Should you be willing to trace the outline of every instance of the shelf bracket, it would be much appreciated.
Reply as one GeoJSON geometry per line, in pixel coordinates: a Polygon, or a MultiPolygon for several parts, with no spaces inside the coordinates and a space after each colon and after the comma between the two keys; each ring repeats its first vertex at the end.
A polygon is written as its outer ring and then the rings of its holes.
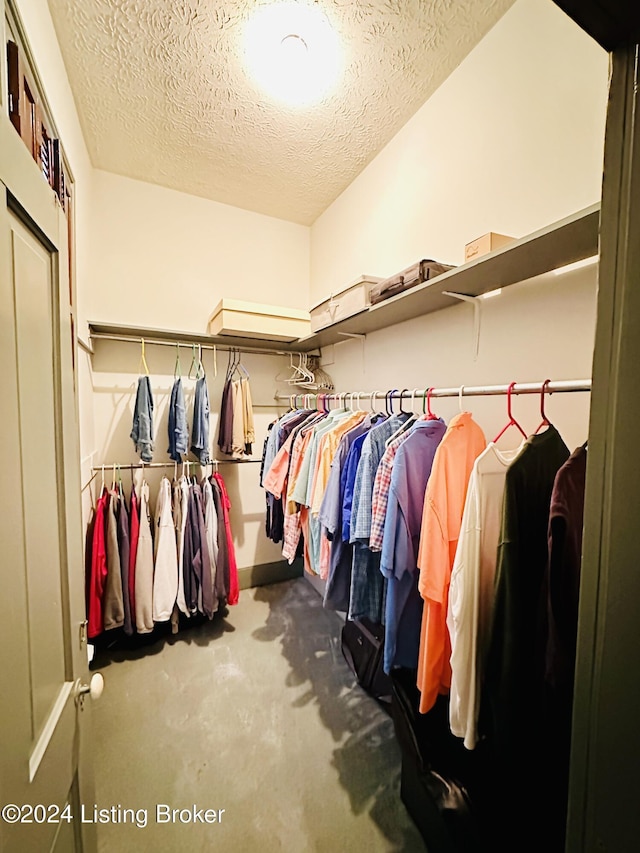
{"type": "Polygon", "coordinates": [[[448,291],[442,291],[443,295],[463,301],[467,302],[473,305],[474,313],[474,361],[477,360],[479,352],[480,329],[481,323],[481,301],[479,297],[448,291]]]}

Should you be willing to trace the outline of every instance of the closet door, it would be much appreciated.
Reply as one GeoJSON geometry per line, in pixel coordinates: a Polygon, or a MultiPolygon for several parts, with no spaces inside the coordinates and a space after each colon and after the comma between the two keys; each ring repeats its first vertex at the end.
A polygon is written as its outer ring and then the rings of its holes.
{"type": "Polygon", "coordinates": [[[2,616],[0,620],[0,652],[2,679],[0,694],[1,745],[0,806],[5,806],[0,821],[0,849],[4,851],[92,851],[95,847],[90,825],[81,824],[80,801],[93,804],[86,738],[90,704],[79,699],[80,686],[87,682],[79,465],[68,280],[67,223],[54,194],[5,114],[0,115],[0,442],[3,456],[0,496],[0,574],[2,585],[2,616]]]}

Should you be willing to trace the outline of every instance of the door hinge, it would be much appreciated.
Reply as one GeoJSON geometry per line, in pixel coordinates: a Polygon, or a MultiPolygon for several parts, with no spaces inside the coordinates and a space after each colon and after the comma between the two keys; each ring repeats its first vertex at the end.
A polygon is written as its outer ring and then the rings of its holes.
{"type": "Polygon", "coordinates": [[[89,621],[85,620],[80,623],[79,627],[80,647],[82,650],[86,646],[87,642],[87,634],[88,622],[89,621]]]}

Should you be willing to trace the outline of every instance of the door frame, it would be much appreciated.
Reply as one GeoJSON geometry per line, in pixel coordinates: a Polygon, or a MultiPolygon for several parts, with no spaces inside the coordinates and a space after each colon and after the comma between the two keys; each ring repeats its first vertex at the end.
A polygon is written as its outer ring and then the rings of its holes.
{"type": "MultiPolygon", "coordinates": [[[[52,304],[52,320],[55,414],[57,436],[56,461],[60,485],[58,492],[58,510],[60,518],[62,601],[65,642],[65,681],[69,683],[68,697],[72,696],[79,679],[88,680],[82,527],[78,410],[73,369],[73,341],[69,281],[68,222],[54,192],[44,179],[30,153],[16,132],[6,113],[0,112],[0,190],[3,194],[1,216],[3,242],[7,233],[4,227],[10,210],[51,253],[57,283],[52,304]]],[[[64,709],[59,719],[62,725],[73,729],[71,761],[76,781],[71,793],[77,849],[90,853],[96,849],[95,826],[79,822],[78,804],[95,802],[93,774],[90,757],[91,703],[74,704],[74,699],[68,699],[74,707],[64,709]]],[[[11,703],[12,686],[25,679],[25,662],[22,656],[2,662],[6,682],[0,704],[11,703]]],[[[3,465],[7,485],[21,486],[20,454],[8,452],[3,465]]],[[[18,413],[7,406],[0,429],[9,436],[18,428],[18,413]]],[[[7,543],[2,558],[6,565],[19,565],[22,559],[16,536],[16,543],[7,543]]],[[[5,402],[16,398],[17,389],[15,377],[8,368],[2,380],[6,393],[5,402]]],[[[19,618],[20,607],[5,612],[0,631],[11,635],[12,619],[19,618]]],[[[10,276],[10,257],[4,257],[8,244],[0,245],[0,274],[10,276]]],[[[13,327],[13,318],[5,317],[2,324],[10,331],[13,327]]],[[[12,331],[5,342],[9,348],[15,345],[12,331]]],[[[36,758],[31,758],[31,772],[35,773],[36,758]]]]}

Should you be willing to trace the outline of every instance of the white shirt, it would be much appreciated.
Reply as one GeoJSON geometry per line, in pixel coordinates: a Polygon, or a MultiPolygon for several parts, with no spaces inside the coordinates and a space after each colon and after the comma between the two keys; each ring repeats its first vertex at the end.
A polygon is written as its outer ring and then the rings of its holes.
{"type": "Polygon", "coordinates": [[[450,727],[454,735],[464,738],[464,746],[473,750],[478,740],[477,725],[485,657],[491,623],[494,594],[494,584],[506,473],[508,468],[522,450],[523,444],[515,450],[502,452],[491,442],[476,460],[470,476],[459,539],[451,575],[447,617],[447,625],[451,640],[451,654],[450,727]]]}
{"type": "Polygon", "coordinates": [[[171,485],[167,478],[163,477],[160,486],[156,515],[156,543],[155,566],[153,584],[153,618],[154,622],[168,621],[171,617],[178,590],[178,558],[174,523],[172,513],[172,504],[171,485]]]}

